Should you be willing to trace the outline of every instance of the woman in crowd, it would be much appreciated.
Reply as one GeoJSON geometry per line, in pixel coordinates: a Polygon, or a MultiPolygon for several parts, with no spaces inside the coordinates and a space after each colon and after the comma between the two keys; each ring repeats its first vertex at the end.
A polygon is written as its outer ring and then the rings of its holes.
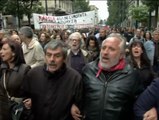
{"type": "Polygon", "coordinates": [[[128,58],[128,60],[135,70],[136,69],[137,69],[141,78],[141,83],[143,87],[143,91],[149,84],[150,86],[151,81],[155,78],[154,77],[151,64],[149,59],[148,58],[143,44],[142,41],[141,41],[137,39],[135,39],[130,45],[129,47],[130,55],[128,58]]]}
{"type": "Polygon", "coordinates": [[[43,48],[44,48],[44,47],[50,40],[51,39],[49,33],[45,32],[43,32],[40,34],[39,41],[40,43],[43,48]]]}
{"type": "Polygon", "coordinates": [[[62,38],[61,34],[59,33],[57,33],[54,38],[54,39],[63,41],[62,38]]]}
{"type": "Polygon", "coordinates": [[[90,56],[90,61],[92,61],[96,59],[99,55],[99,45],[95,36],[92,35],[88,37],[86,43],[86,50],[89,52],[90,56]]]}
{"type": "Polygon", "coordinates": [[[17,97],[20,95],[20,88],[23,82],[23,79],[27,72],[28,72],[30,68],[31,67],[25,64],[25,63],[23,54],[21,46],[18,42],[13,41],[8,38],[8,40],[4,41],[1,51],[0,49],[1,60],[2,58],[2,63],[0,67],[0,105],[0,120],[10,120],[11,118],[11,113],[9,103],[10,100],[14,101],[18,103],[22,102],[22,98],[17,97]]]}
{"type": "Polygon", "coordinates": [[[65,30],[62,32],[62,40],[67,44],[68,44],[70,32],[71,31],[67,30],[69,31],[65,30]]]}

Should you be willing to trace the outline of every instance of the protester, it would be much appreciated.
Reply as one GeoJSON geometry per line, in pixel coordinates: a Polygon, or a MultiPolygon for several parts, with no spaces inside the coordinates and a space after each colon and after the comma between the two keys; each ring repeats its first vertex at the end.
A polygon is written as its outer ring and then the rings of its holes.
{"type": "Polygon", "coordinates": [[[155,47],[154,59],[154,63],[153,66],[154,70],[158,77],[159,75],[159,31],[155,30],[153,33],[153,40],[155,47]]]}
{"type": "Polygon", "coordinates": [[[89,62],[89,60],[90,56],[88,52],[81,48],[82,42],[82,37],[80,33],[79,32],[76,32],[72,33],[69,37],[69,42],[70,40],[69,46],[70,44],[70,49],[68,49],[66,63],[74,69],[80,73],[82,73],[82,69],[85,65],[85,64],[89,62]]]}
{"type": "Polygon", "coordinates": [[[21,44],[22,42],[19,36],[20,35],[14,34],[12,35],[11,36],[11,40],[13,40],[21,44]]]}
{"type": "Polygon", "coordinates": [[[42,32],[40,35],[39,40],[40,43],[42,47],[43,49],[47,43],[51,40],[49,33],[45,32],[42,32]]]}
{"type": "Polygon", "coordinates": [[[134,37],[130,39],[129,44],[130,44],[136,39],[138,39],[144,43],[144,39],[141,33],[142,33],[141,30],[142,29],[137,29],[136,28],[134,37]]]}
{"type": "Polygon", "coordinates": [[[152,39],[151,32],[147,31],[146,33],[145,31],[144,40],[145,38],[144,46],[148,57],[151,62],[151,64],[153,67],[154,59],[155,47],[153,42],[152,39]]]}
{"type": "Polygon", "coordinates": [[[139,91],[138,91],[140,84],[140,82],[137,71],[133,70],[130,65],[127,64],[125,58],[125,53],[126,41],[121,35],[116,33],[112,33],[103,41],[101,46],[100,57],[95,61],[88,64],[84,67],[82,75],[83,79],[84,90],[83,95],[84,93],[83,101],[84,101],[83,105],[83,109],[80,110],[73,105],[71,110],[72,116],[73,116],[75,120],[78,120],[80,116],[80,112],[84,119],[85,118],[84,120],[129,120],[133,119],[133,103],[136,96],[139,91]]]}
{"type": "Polygon", "coordinates": [[[14,41],[8,39],[8,40],[4,42],[1,50],[0,53],[2,61],[1,67],[0,70],[0,79],[1,77],[0,86],[0,120],[10,120],[11,118],[11,109],[9,105],[10,101],[10,100],[14,101],[18,103],[22,102],[22,98],[17,97],[20,96],[20,88],[23,82],[24,77],[29,70],[30,68],[29,66],[25,64],[24,58],[21,46],[20,44],[14,41]]]}
{"type": "Polygon", "coordinates": [[[129,44],[130,39],[133,38],[134,34],[133,36],[133,29],[131,28],[130,28],[126,29],[126,30],[123,34],[129,44]]]}
{"type": "Polygon", "coordinates": [[[31,66],[32,68],[40,65],[44,64],[44,52],[42,47],[38,41],[37,42],[37,38],[33,37],[34,34],[32,28],[28,27],[29,26],[25,26],[21,28],[20,29],[19,34],[20,38],[22,41],[23,42],[22,45],[24,56],[26,63],[27,64],[31,66]]]}
{"type": "MultiPolygon", "coordinates": [[[[101,46],[101,45],[103,41],[104,40],[105,40],[107,36],[107,32],[106,32],[105,28],[100,28],[99,33],[99,37],[97,38],[99,45],[100,48],[101,46]]],[[[96,36],[97,36],[97,35],[96,34],[96,36]]]]}
{"type": "Polygon", "coordinates": [[[99,45],[95,36],[93,35],[89,35],[91,36],[88,36],[86,43],[86,50],[89,52],[90,56],[89,62],[90,60],[90,62],[93,61],[98,57],[99,57],[99,45]]]}
{"type": "Polygon", "coordinates": [[[141,79],[141,83],[143,87],[142,89],[144,90],[148,87],[146,86],[149,86],[154,78],[154,74],[152,66],[146,52],[144,45],[140,40],[137,39],[135,40],[131,43],[129,47],[130,55],[128,58],[128,60],[131,66],[138,71],[141,79]]]}
{"type": "Polygon", "coordinates": [[[152,83],[139,97],[134,106],[135,118],[136,116],[135,120],[158,120],[159,118],[159,97],[158,93],[159,87],[159,79],[157,79],[159,78],[155,79],[152,83]],[[151,115],[147,113],[151,110],[149,109],[153,110],[151,111],[151,115]],[[153,116],[152,114],[153,111],[153,116]]]}
{"type": "Polygon", "coordinates": [[[68,41],[69,37],[69,36],[71,32],[70,30],[66,30],[62,32],[62,39],[67,45],[68,43],[69,39],[68,41]]]}
{"type": "Polygon", "coordinates": [[[72,104],[74,104],[78,106],[79,107],[81,101],[82,83],[80,74],[71,68],[67,67],[66,63],[65,65],[65,61],[67,54],[67,49],[62,41],[56,40],[52,40],[44,47],[46,63],[42,66],[39,66],[30,70],[27,75],[25,81],[23,88],[23,96],[25,96],[31,98],[32,102],[32,111],[34,118],[34,120],[72,120],[72,118],[70,112],[72,104]]]}
{"type": "Polygon", "coordinates": [[[61,34],[59,33],[56,34],[54,39],[63,41],[62,38],[61,34]]]}

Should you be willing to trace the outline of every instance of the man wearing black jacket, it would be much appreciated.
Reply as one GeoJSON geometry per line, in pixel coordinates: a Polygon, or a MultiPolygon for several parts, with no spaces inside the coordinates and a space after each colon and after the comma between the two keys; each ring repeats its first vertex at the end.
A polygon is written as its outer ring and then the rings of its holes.
{"type": "Polygon", "coordinates": [[[80,104],[81,100],[81,94],[82,88],[81,77],[79,73],[74,70],[70,68],[65,64],[65,60],[67,53],[67,49],[64,44],[60,41],[56,40],[53,40],[46,45],[44,49],[45,53],[45,59],[46,63],[45,65],[36,67],[31,70],[27,75],[25,79],[23,89],[23,93],[26,97],[31,98],[32,103],[32,107],[31,108],[34,116],[34,120],[72,120],[72,117],[70,113],[71,108],[72,104],[74,104],[78,106],[80,104]]]}
{"type": "Polygon", "coordinates": [[[78,119],[82,116],[85,120],[132,120],[133,118],[133,103],[135,100],[135,98],[139,91],[140,81],[137,71],[133,70],[130,65],[126,63],[125,56],[125,49],[126,45],[125,40],[121,35],[116,33],[112,33],[102,42],[100,54],[100,58],[88,64],[84,67],[82,75],[84,90],[83,108],[81,110],[75,107],[75,105],[72,106],[71,113],[75,120],[80,120],[78,119]]]}

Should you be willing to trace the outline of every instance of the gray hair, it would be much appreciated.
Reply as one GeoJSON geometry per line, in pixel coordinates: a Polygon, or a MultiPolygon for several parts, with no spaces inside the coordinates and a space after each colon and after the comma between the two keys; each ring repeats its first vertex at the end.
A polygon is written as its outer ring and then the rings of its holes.
{"type": "Polygon", "coordinates": [[[85,45],[84,41],[80,32],[75,32],[71,34],[70,33],[69,39],[69,43],[74,35],[75,36],[78,37],[76,38],[80,40],[80,48],[85,46],[85,45]]]}
{"type": "Polygon", "coordinates": [[[156,31],[153,31],[153,35],[158,34],[159,34],[159,31],[158,30],[154,30],[156,31]]]}
{"type": "MultiPolygon", "coordinates": [[[[111,33],[110,36],[109,34],[107,38],[112,37],[116,38],[121,41],[120,46],[121,51],[124,55],[125,54],[126,44],[126,40],[121,34],[117,33],[111,33]]],[[[106,38],[106,40],[107,40],[107,39],[106,38]]],[[[105,40],[104,39],[104,41],[105,41],[105,40]]]]}
{"type": "Polygon", "coordinates": [[[32,28],[28,26],[24,26],[20,28],[19,32],[25,36],[25,37],[29,38],[33,38],[34,33],[33,32],[32,28]]]}
{"type": "Polygon", "coordinates": [[[44,51],[46,55],[46,50],[49,49],[54,50],[58,48],[59,46],[62,50],[62,51],[64,59],[67,57],[67,47],[65,43],[60,40],[52,40],[45,45],[44,50],[44,51]]]}
{"type": "Polygon", "coordinates": [[[81,42],[82,38],[82,36],[79,32],[75,32],[71,34],[70,33],[69,40],[72,39],[73,36],[76,36],[81,42]]]}

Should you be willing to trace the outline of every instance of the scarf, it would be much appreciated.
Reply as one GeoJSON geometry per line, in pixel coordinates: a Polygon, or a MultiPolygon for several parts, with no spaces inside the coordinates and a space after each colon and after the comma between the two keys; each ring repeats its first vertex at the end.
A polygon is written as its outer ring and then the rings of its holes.
{"type": "Polygon", "coordinates": [[[114,66],[109,69],[104,69],[101,65],[99,61],[98,66],[99,69],[96,75],[96,77],[100,77],[99,76],[102,71],[107,71],[111,72],[124,69],[124,68],[126,64],[125,60],[123,59],[121,59],[118,64],[114,66]]]}

